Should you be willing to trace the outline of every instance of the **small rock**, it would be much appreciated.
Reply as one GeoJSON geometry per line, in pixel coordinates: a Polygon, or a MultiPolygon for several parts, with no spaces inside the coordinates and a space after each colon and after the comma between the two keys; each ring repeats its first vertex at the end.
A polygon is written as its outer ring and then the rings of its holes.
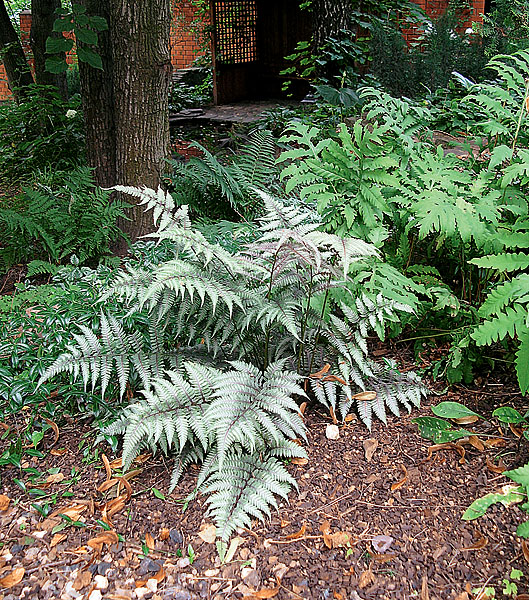
{"type": "Polygon", "coordinates": [[[153,560],[148,558],[144,558],[141,562],[138,571],[138,575],[143,576],[149,573],[158,573],[161,567],[161,564],[153,560]]]}
{"type": "Polygon", "coordinates": [[[326,428],[326,430],[325,434],[327,439],[331,440],[335,440],[339,439],[340,435],[339,428],[337,425],[332,424],[328,424],[326,428]]]}
{"type": "Polygon", "coordinates": [[[97,589],[101,590],[105,590],[108,588],[109,584],[108,579],[105,577],[101,575],[96,575],[94,578],[94,583],[97,589]]]}
{"type": "Polygon", "coordinates": [[[22,551],[25,547],[24,545],[18,544],[14,544],[11,548],[10,550],[13,555],[16,554],[17,554],[22,551]]]}
{"type": "Polygon", "coordinates": [[[119,543],[112,544],[110,547],[111,552],[116,553],[122,552],[121,551],[123,547],[123,543],[121,542],[117,542],[119,543]]]}
{"type": "Polygon", "coordinates": [[[183,544],[183,537],[179,531],[175,529],[172,529],[169,534],[170,539],[175,545],[179,546],[183,544]]]}
{"type": "Polygon", "coordinates": [[[75,590],[73,581],[68,581],[65,586],[63,593],[63,595],[67,597],[67,598],[74,599],[78,598],[81,595],[75,590]]]}
{"type": "Polygon", "coordinates": [[[146,583],[146,587],[152,592],[155,593],[157,590],[158,581],[154,578],[150,578],[146,583]]]}
{"type": "Polygon", "coordinates": [[[96,589],[89,594],[88,600],[100,600],[102,599],[102,595],[100,590],[96,589]]]}
{"type": "Polygon", "coordinates": [[[144,598],[146,594],[147,594],[151,593],[149,589],[146,587],[139,587],[135,589],[135,594],[138,599],[144,598]]]}
{"type": "Polygon", "coordinates": [[[185,558],[180,558],[177,562],[177,567],[182,569],[187,567],[190,565],[190,561],[188,557],[183,557],[185,558]]]}
{"type": "Polygon", "coordinates": [[[97,571],[98,575],[105,575],[107,571],[111,566],[112,565],[108,562],[100,562],[97,566],[97,571]]]}
{"type": "Polygon", "coordinates": [[[35,559],[39,553],[39,548],[37,547],[32,547],[27,550],[27,551],[24,557],[25,560],[30,561],[31,561],[35,559]]]}
{"type": "Polygon", "coordinates": [[[241,570],[241,576],[245,584],[250,587],[255,589],[259,587],[260,583],[260,578],[258,573],[256,569],[246,567],[241,570]]]}

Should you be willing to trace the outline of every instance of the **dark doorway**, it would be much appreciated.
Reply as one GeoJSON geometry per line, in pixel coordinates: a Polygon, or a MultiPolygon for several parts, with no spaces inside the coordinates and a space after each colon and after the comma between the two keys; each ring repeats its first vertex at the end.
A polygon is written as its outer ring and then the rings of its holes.
{"type": "MultiPolygon", "coordinates": [[[[283,58],[293,52],[298,42],[310,39],[311,34],[310,15],[299,8],[299,0],[213,0],[212,5],[214,84],[214,95],[215,103],[220,104],[246,100],[267,99],[280,97],[283,80],[279,72],[289,64],[283,58]]],[[[304,82],[298,85],[300,94],[305,94],[309,86],[304,82]]]]}

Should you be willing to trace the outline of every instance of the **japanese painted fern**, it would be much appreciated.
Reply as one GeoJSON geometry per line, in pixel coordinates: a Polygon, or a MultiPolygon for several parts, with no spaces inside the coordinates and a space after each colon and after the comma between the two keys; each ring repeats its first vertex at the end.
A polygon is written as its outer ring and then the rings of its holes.
{"type": "Polygon", "coordinates": [[[355,238],[342,238],[321,231],[316,213],[280,202],[260,193],[266,212],[260,223],[258,240],[234,255],[211,243],[191,225],[186,206],[176,210],[172,196],[161,191],[119,187],[120,191],[135,195],[153,214],[158,230],[151,237],[172,242],[174,254],[163,264],[121,273],[103,297],[118,296],[131,313],[141,313],[143,326],[130,330],[125,322],[102,315],[98,333],[83,327],[68,352],[60,357],[44,374],[43,381],[66,369],[83,377],[86,384],[104,389],[115,372],[123,395],[126,386],[141,380],[140,396],[107,431],[124,436],[123,454],[126,467],[143,448],[160,449],[176,458],[171,488],[175,487],[185,467],[192,462],[203,464],[195,489],[211,493],[207,500],[223,541],[239,526],[250,526],[252,518],[263,519],[295,483],[281,462],[284,458],[304,456],[304,451],[294,440],[304,439],[305,428],[296,403],[312,387],[315,397],[345,416],[353,405],[369,428],[373,413],[385,421],[387,409],[398,415],[400,406],[418,405],[425,388],[413,374],[400,375],[393,364],[380,364],[369,358],[366,337],[371,330],[383,334],[385,322],[397,319],[397,311],[410,311],[409,307],[379,297],[375,302],[364,296],[341,306],[331,302],[330,290],[346,284],[351,266],[378,255],[374,246],[355,238]],[[313,373],[324,366],[325,376],[313,373]]]}

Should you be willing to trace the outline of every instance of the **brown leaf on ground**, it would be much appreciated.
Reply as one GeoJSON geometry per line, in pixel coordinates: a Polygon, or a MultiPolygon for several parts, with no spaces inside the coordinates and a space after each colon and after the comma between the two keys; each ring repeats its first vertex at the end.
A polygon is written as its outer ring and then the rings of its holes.
{"type": "Polygon", "coordinates": [[[123,464],[123,461],[121,457],[110,461],[109,465],[112,470],[114,470],[122,468],[123,464]]]}
{"type": "Polygon", "coordinates": [[[430,460],[432,457],[434,452],[442,450],[451,449],[455,450],[461,457],[459,461],[460,464],[465,464],[465,457],[466,453],[464,448],[460,445],[458,445],[452,442],[449,442],[441,444],[436,444],[428,447],[428,452],[427,456],[426,461],[430,460]]]}
{"type": "Polygon", "coordinates": [[[345,547],[349,545],[352,539],[350,535],[346,532],[337,532],[332,534],[324,534],[323,536],[325,545],[329,548],[334,548],[345,547]]]}
{"type": "Polygon", "coordinates": [[[54,484],[52,483],[57,483],[61,482],[65,478],[64,474],[59,472],[59,473],[49,475],[47,478],[45,483],[49,485],[54,484]]]}
{"type": "Polygon", "coordinates": [[[338,420],[335,413],[333,406],[329,407],[329,411],[333,424],[337,425],[338,424],[338,420]]]}
{"type": "Polygon", "coordinates": [[[153,537],[150,533],[146,533],[145,538],[145,543],[151,552],[155,550],[155,542],[153,537]]]}
{"type": "Polygon", "coordinates": [[[369,552],[370,556],[375,562],[380,563],[385,563],[390,561],[394,559],[397,555],[394,553],[381,554],[379,553],[373,553],[369,552]]]}
{"type": "Polygon", "coordinates": [[[522,551],[525,559],[529,564],[529,548],[525,539],[523,539],[521,543],[522,551]]]}
{"type": "Polygon", "coordinates": [[[516,427],[514,424],[510,423],[509,422],[509,427],[511,431],[517,438],[521,438],[521,437],[523,433],[523,428],[520,427],[516,427]]]}
{"type": "Polygon", "coordinates": [[[125,502],[128,502],[132,496],[132,488],[126,477],[118,477],[119,482],[118,489],[118,494],[119,494],[121,490],[121,486],[125,487],[126,493],[125,502]]]}
{"type": "Polygon", "coordinates": [[[271,589],[265,588],[253,593],[251,597],[244,597],[247,598],[255,598],[259,600],[264,600],[275,597],[278,593],[281,587],[281,583],[280,579],[276,577],[277,583],[276,587],[271,589]]]}
{"type": "Polygon", "coordinates": [[[492,439],[487,439],[483,441],[486,447],[502,447],[506,446],[506,440],[502,438],[490,438],[492,439]]]}
{"type": "Polygon", "coordinates": [[[310,378],[321,379],[330,369],[330,364],[328,363],[324,365],[324,366],[321,370],[315,373],[309,375],[310,378]]]}
{"type": "Polygon", "coordinates": [[[299,408],[299,411],[302,417],[305,415],[305,412],[308,405],[308,404],[306,401],[302,403],[299,408]]]}
{"type": "Polygon", "coordinates": [[[359,580],[359,584],[358,584],[361,589],[363,589],[367,587],[375,581],[375,577],[370,567],[369,569],[363,572],[360,576],[359,580]]]}
{"type": "Polygon", "coordinates": [[[285,539],[289,540],[292,539],[296,539],[302,537],[306,532],[306,524],[304,523],[299,531],[296,532],[292,534],[286,536],[285,539]]]}
{"type": "Polygon", "coordinates": [[[54,433],[54,440],[52,444],[52,446],[56,444],[58,440],[60,435],[58,426],[55,422],[45,417],[44,419],[46,422],[52,429],[54,433]]]}
{"type": "Polygon", "coordinates": [[[467,592],[466,591],[457,595],[454,600],[469,600],[469,597],[467,592]]]}
{"type": "Polygon", "coordinates": [[[392,484],[390,489],[392,490],[390,491],[395,491],[399,489],[407,482],[408,478],[408,473],[406,467],[402,464],[400,467],[403,472],[403,476],[401,480],[392,484]]]}
{"type": "Polygon", "coordinates": [[[363,445],[365,456],[366,462],[371,462],[373,456],[378,447],[379,443],[377,439],[372,438],[364,440],[363,445]]]}
{"type": "Polygon", "coordinates": [[[455,423],[459,425],[467,425],[475,423],[480,418],[476,415],[469,415],[463,417],[452,419],[451,420],[455,423]]]}
{"type": "Polygon", "coordinates": [[[54,456],[61,456],[65,455],[68,451],[68,449],[66,448],[63,448],[59,449],[54,449],[50,450],[50,454],[54,456]]]}
{"type": "Polygon", "coordinates": [[[291,524],[291,521],[289,521],[285,519],[282,518],[280,523],[280,527],[283,528],[284,528],[291,524]]]}
{"type": "Polygon", "coordinates": [[[307,465],[309,461],[308,460],[307,458],[298,457],[294,457],[293,459],[292,457],[291,463],[298,466],[303,466],[307,465]]]}
{"type": "Polygon", "coordinates": [[[494,473],[499,474],[503,473],[507,468],[505,464],[501,458],[496,466],[490,459],[487,455],[486,459],[486,463],[487,467],[490,471],[494,473]]]}
{"type": "Polygon", "coordinates": [[[50,547],[52,548],[60,543],[67,538],[67,534],[63,533],[56,533],[53,537],[50,542],[50,547]]]}
{"type": "Polygon", "coordinates": [[[83,570],[85,571],[80,571],[75,580],[73,584],[73,588],[77,591],[79,591],[85,587],[89,585],[92,579],[92,573],[88,570],[83,570]]]}
{"type": "Polygon", "coordinates": [[[117,478],[111,478],[113,479],[108,479],[106,480],[100,485],[96,488],[98,492],[103,493],[111,488],[118,483],[119,483],[119,479],[117,478]]]}
{"type": "Polygon", "coordinates": [[[459,549],[462,551],[466,551],[477,550],[484,548],[488,543],[488,539],[485,537],[480,533],[479,532],[479,537],[477,541],[470,546],[459,549]]]}
{"type": "Polygon", "coordinates": [[[323,533],[321,534],[327,535],[331,533],[331,526],[329,521],[327,520],[325,520],[320,526],[319,530],[323,533]]]}
{"type": "Polygon", "coordinates": [[[88,540],[87,545],[95,550],[97,554],[100,554],[102,550],[104,544],[109,545],[109,546],[118,542],[119,540],[117,533],[112,530],[110,531],[106,531],[100,534],[94,538],[88,540]]]}
{"type": "Polygon", "coordinates": [[[352,398],[361,401],[371,401],[377,398],[377,393],[374,391],[365,391],[359,393],[352,396],[352,398]]]}
{"type": "Polygon", "coordinates": [[[470,445],[471,445],[475,448],[481,452],[485,450],[485,446],[482,440],[475,435],[471,435],[468,439],[470,445]]]}
{"type": "Polygon", "coordinates": [[[104,453],[101,456],[102,461],[106,472],[106,477],[109,481],[112,477],[112,470],[110,466],[110,463],[108,459],[104,453]]]}
{"type": "Polygon", "coordinates": [[[0,497],[0,511],[6,511],[8,508],[11,501],[11,500],[8,496],[1,494],[0,497]]]}
{"type": "Polygon", "coordinates": [[[385,535],[376,535],[372,540],[372,546],[376,552],[384,554],[390,548],[394,541],[393,537],[385,535]]]}
{"type": "Polygon", "coordinates": [[[216,537],[216,526],[212,524],[205,524],[201,526],[198,536],[206,543],[211,544],[215,543],[216,537]]]}
{"type": "Polygon", "coordinates": [[[9,574],[1,578],[0,579],[0,588],[9,588],[13,587],[22,581],[25,573],[25,568],[19,567],[10,572],[9,574]]]}
{"type": "Polygon", "coordinates": [[[158,537],[160,541],[163,541],[167,540],[170,536],[170,530],[167,528],[162,528],[159,533],[158,537]]]}

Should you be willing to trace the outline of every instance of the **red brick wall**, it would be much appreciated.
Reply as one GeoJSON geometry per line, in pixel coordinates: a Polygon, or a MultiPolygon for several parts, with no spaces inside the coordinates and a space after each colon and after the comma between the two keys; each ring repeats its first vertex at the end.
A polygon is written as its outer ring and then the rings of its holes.
{"type": "MultiPolygon", "coordinates": [[[[469,0],[469,9],[462,14],[469,17],[461,26],[462,31],[471,27],[473,22],[483,23],[483,16],[485,9],[485,0],[469,0]]],[[[435,19],[439,17],[444,13],[448,6],[450,0],[413,0],[415,4],[419,5],[429,16],[435,19]]],[[[412,27],[403,31],[407,43],[415,42],[421,33],[417,28],[412,27]]]]}

